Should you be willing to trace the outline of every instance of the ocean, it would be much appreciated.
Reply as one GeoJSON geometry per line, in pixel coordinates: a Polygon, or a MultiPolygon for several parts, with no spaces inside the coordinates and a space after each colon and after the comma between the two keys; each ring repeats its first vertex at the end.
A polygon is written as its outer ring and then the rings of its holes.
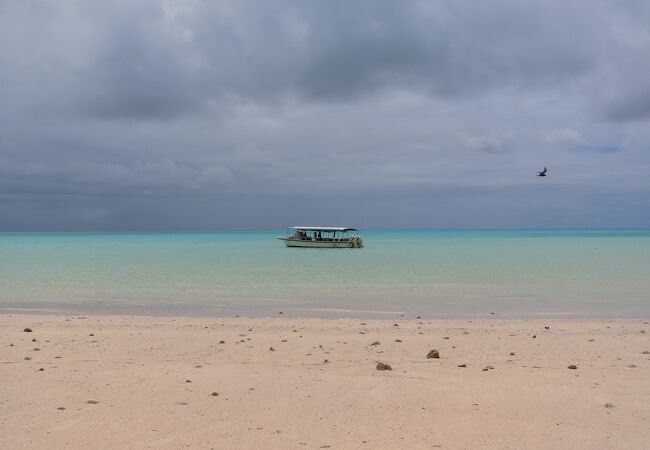
{"type": "Polygon", "coordinates": [[[281,311],[285,317],[355,317],[384,318],[421,316],[425,318],[637,318],[650,316],[650,230],[363,230],[364,249],[309,249],[287,248],[276,237],[285,231],[184,233],[0,233],[0,313],[37,312],[69,314],[108,314],[198,316],[277,316],[281,311]]]}

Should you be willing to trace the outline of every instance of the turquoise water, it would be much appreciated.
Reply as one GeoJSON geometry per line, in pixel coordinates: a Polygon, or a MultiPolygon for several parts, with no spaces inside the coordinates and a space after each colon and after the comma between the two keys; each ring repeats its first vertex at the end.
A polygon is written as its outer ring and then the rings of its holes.
{"type": "Polygon", "coordinates": [[[167,315],[276,315],[280,310],[289,316],[355,316],[390,317],[400,314],[428,317],[484,317],[494,311],[497,317],[646,317],[650,316],[650,230],[539,230],[467,231],[412,230],[406,231],[363,231],[365,249],[288,249],[275,237],[283,232],[161,233],[0,233],[0,312],[43,311],[70,313],[113,313],[167,315]]]}

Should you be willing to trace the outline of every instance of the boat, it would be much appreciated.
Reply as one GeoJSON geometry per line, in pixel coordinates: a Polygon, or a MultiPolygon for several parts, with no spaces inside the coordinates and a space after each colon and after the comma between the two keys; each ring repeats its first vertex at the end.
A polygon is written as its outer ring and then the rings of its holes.
{"type": "Polygon", "coordinates": [[[277,237],[284,242],[287,247],[320,248],[363,248],[363,243],[362,238],[356,233],[358,230],[354,228],[344,227],[329,227],[295,226],[290,228],[286,236],[277,237]]]}

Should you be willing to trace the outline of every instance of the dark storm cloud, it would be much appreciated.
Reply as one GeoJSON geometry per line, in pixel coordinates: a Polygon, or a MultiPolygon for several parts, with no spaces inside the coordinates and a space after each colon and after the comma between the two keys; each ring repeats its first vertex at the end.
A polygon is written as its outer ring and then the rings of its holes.
{"type": "Polygon", "coordinates": [[[328,221],[327,216],[365,226],[534,226],[534,208],[555,205],[543,225],[620,224],[649,225],[650,219],[640,212],[621,213],[621,205],[646,206],[650,101],[647,74],[650,70],[650,7],[643,1],[381,1],[125,1],[5,1],[0,8],[0,229],[43,228],[224,228],[277,226],[289,222],[328,221]],[[550,165],[552,190],[528,176],[550,165]],[[323,198],[352,199],[325,207],[323,198]],[[595,201],[592,191],[608,201],[595,201]]]}

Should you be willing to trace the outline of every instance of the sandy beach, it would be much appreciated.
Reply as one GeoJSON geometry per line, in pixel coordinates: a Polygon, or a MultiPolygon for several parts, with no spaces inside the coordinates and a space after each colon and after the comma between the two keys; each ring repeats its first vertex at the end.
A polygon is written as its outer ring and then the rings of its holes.
{"type": "Polygon", "coordinates": [[[650,430],[650,327],[647,320],[597,321],[531,320],[434,320],[414,319],[364,321],[349,319],[170,318],[164,317],[0,315],[0,440],[2,448],[281,448],[285,449],[354,448],[600,448],[648,449],[650,430]],[[392,370],[377,370],[378,361],[390,365],[392,370]],[[433,349],[438,350],[440,358],[426,358],[433,349]]]}

